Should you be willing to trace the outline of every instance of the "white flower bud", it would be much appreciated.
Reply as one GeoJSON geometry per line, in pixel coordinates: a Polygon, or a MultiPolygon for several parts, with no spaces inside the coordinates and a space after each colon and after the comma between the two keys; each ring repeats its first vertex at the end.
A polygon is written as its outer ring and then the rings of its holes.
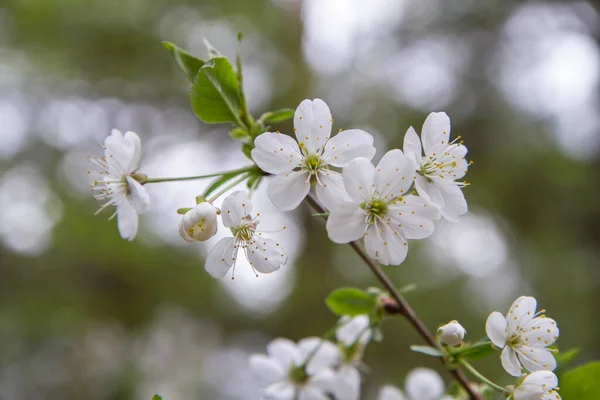
{"type": "Polygon", "coordinates": [[[467,331],[455,320],[454,320],[438,328],[438,334],[442,343],[451,346],[458,346],[461,344],[464,337],[467,331]]]}
{"type": "Polygon", "coordinates": [[[179,232],[182,238],[188,242],[199,241],[206,241],[215,235],[217,231],[218,225],[217,221],[218,209],[207,202],[202,202],[189,210],[182,218],[179,225],[179,232]]]}

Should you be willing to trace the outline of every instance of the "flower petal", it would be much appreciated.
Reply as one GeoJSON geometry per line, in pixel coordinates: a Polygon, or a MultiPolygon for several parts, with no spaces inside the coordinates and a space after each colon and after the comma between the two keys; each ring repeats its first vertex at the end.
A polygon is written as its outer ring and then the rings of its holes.
{"type": "Polygon", "coordinates": [[[300,164],[302,160],[302,156],[300,150],[296,141],[289,136],[279,133],[267,132],[258,136],[254,142],[255,147],[251,152],[252,158],[261,169],[269,173],[274,174],[290,171],[300,164]]]}
{"type": "Polygon", "coordinates": [[[512,347],[506,346],[503,350],[501,354],[501,361],[502,365],[506,372],[515,377],[521,376],[521,368],[522,370],[521,364],[518,359],[512,347]]]}
{"type": "Polygon", "coordinates": [[[460,187],[453,182],[436,177],[433,177],[434,185],[442,195],[443,199],[443,205],[440,210],[443,217],[449,221],[456,222],[459,220],[459,216],[467,212],[468,208],[464,195],[460,187]]]}
{"type": "Polygon", "coordinates": [[[315,153],[318,148],[324,146],[331,134],[332,118],[329,108],[325,102],[317,98],[312,101],[307,99],[302,101],[295,112],[294,121],[295,132],[299,143],[303,143],[309,153],[315,153]]]}
{"type": "Polygon", "coordinates": [[[286,372],[282,369],[281,365],[270,358],[262,354],[255,354],[249,357],[249,363],[250,367],[253,371],[263,382],[267,383],[271,383],[282,380],[286,377],[286,372]]]}
{"type": "Polygon", "coordinates": [[[555,389],[558,385],[558,378],[553,372],[544,370],[545,371],[541,371],[533,372],[524,378],[522,384],[539,386],[540,387],[545,387],[549,390],[555,389]]]}
{"type": "Polygon", "coordinates": [[[545,317],[537,317],[522,327],[521,339],[529,346],[536,347],[545,347],[555,342],[559,335],[559,330],[556,323],[553,319],[545,317]]]}
{"type": "Polygon", "coordinates": [[[310,190],[309,176],[306,171],[292,171],[279,174],[272,178],[269,184],[267,191],[268,196],[276,207],[283,211],[289,211],[297,208],[304,198],[306,197],[310,190]]]}
{"type": "Polygon", "coordinates": [[[519,331],[529,323],[534,318],[537,305],[537,302],[535,298],[528,296],[521,296],[513,302],[506,317],[508,324],[508,333],[514,333],[519,331]]]}
{"type": "Polygon", "coordinates": [[[520,346],[516,351],[519,359],[525,368],[531,372],[546,370],[553,371],[556,367],[556,361],[552,352],[545,348],[537,348],[526,346],[520,346]]]}
{"type": "Polygon", "coordinates": [[[402,196],[402,200],[390,205],[387,214],[391,221],[392,225],[403,230],[407,239],[422,239],[431,235],[434,230],[434,222],[440,219],[441,214],[438,208],[426,202],[422,197],[412,195],[402,196]]]}
{"type": "Polygon", "coordinates": [[[450,120],[447,114],[443,112],[435,112],[429,114],[424,123],[421,134],[421,138],[426,156],[436,156],[442,154],[443,150],[448,146],[451,128],[450,120]]]}
{"type": "Polygon", "coordinates": [[[364,236],[367,225],[365,212],[357,204],[348,202],[336,207],[331,212],[326,223],[326,228],[329,238],[336,243],[348,243],[359,239],[364,236]]]}
{"type": "Polygon", "coordinates": [[[343,365],[336,374],[336,378],[334,386],[335,399],[354,400],[358,400],[360,397],[360,393],[361,379],[359,371],[353,365],[343,365]]]}
{"type": "Polygon", "coordinates": [[[326,170],[318,172],[318,183],[316,187],[316,193],[319,200],[328,210],[332,210],[342,204],[351,200],[345,190],[343,178],[341,174],[334,171],[326,170]]]}
{"type": "Polygon", "coordinates": [[[397,148],[386,153],[377,165],[375,175],[375,181],[376,187],[380,196],[389,201],[404,194],[412,184],[415,174],[416,165],[410,158],[405,155],[397,148]]]}
{"type": "Polygon", "coordinates": [[[316,351],[306,366],[307,373],[314,374],[320,370],[335,366],[339,361],[339,352],[336,346],[331,342],[322,340],[321,338],[314,337],[310,337],[300,340],[298,343],[298,348],[301,355],[302,362],[317,349],[316,351]]]}
{"type": "Polygon", "coordinates": [[[282,382],[277,382],[270,385],[266,388],[263,394],[265,399],[274,400],[294,400],[295,398],[296,388],[290,382],[286,381],[280,381],[282,382]]]}
{"type": "Polygon", "coordinates": [[[397,388],[391,385],[384,385],[386,386],[382,387],[378,395],[377,400],[406,400],[406,398],[402,392],[397,388]]]}
{"type": "Polygon", "coordinates": [[[436,371],[426,368],[414,368],[407,376],[405,384],[405,389],[410,399],[427,400],[437,400],[442,396],[445,390],[443,380],[436,371]]]}
{"type": "Polygon", "coordinates": [[[454,144],[447,147],[443,150],[442,156],[437,155],[437,162],[442,168],[437,169],[435,173],[436,174],[452,181],[463,178],[466,173],[469,165],[466,159],[467,149],[465,145],[458,143],[460,144],[454,144]]]}
{"type": "Polygon", "coordinates": [[[277,361],[286,372],[292,365],[300,365],[303,361],[300,353],[296,345],[288,339],[284,338],[276,338],[267,345],[267,353],[277,361]]]}
{"type": "Polygon", "coordinates": [[[233,264],[237,255],[237,251],[234,251],[235,239],[232,237],[227,237],[220,240],[207,254],[205,262],[205,270],[214,278],[219,279],[225,276],[233,264]]]}
{"type": "Polygon", "coordinates": [[[368,133],[359,129],[350,129],[339,133],[327,141],[323,155],[323,158],[326,163],[337,167],[343,167],[355,158],[362,157],[371,160],[377,150],[373,146],[373,137],[368,133]]]}
{"type": "Polygon", "coordinates": [[[357,203],[371,200],[373,190],[375,187],[374,182],[375,168],[369,159],[361,157],[349,163],[343,170],[343,176],[345,189],[349,196],[357,203]]]}
{"type": "Polygon", "coordinates": [[[369,341],[370,337],[370,329],[369,331],[370,320],[367,315],[358,315],[341,323],[337,329],[335,334],[338,341],[348,347],[354,344],[360,338],[362,344],[366,344],[363,340],[369,341]]]}
{"type": "Polygon", "coordinates": [[[221,216],[224,226],[229,228],[239,226],[242,220],[248,216],[252,210],[253,205],[252,204],[248,197],[248,193],[244,191],[235,191],[229,195],[224,199],[221,207],[222,211],[221,216]]]}
{"type": "Polygon", "coordinates": [[[368,227],[364,240],[367,253],[384,265],[400,265],[405,259],[407,254],[408,248],[407,242],[403,231],[378,220],[373,224],[368,227]]]}
{"type": "Polygon", "coordinates": [[[137,170],[139,167],[141,159],[141,141],[139,137],[136,133],[128,130],[124,136],[124,139],[129,145],[132,150],[130,160],[127,169],[127,171],[131,172],[137,170]]]}
{"type": "Polygon", "coordinates": [[[118,229],[120,234],[122,238],[130,241],[134,239],[136,235],[138,227],[138,214],[133,206],[126,197],[124,200],[120,202],[117,206],[117,219],[118,229]]]}
{"type": "Polygon", "coordinates": [[[507,320],[501,313],[497,312],[492,312],[487,319],[486,324],[486,333],[494,345],[502,349],[506,344],[507,336],[507,320]]]}
{"type": "Polygon", "coordinates": [[[149,195],[145,187],[144,187],[137,181],[129,176],[127,176],[126,179],[128,186],[129,196],[128,196],[131,201],[132,206],[133,206],[138,214],[141,214],[145,212],[149,204],[149,195]]]}
{"type": "Polygon", "coordinates": [[[104,143],[106,162],[111,173],[116,176],[121,176],[126,174],[129,172],[128,168],[131,162],[134,150],[129,142],[125,141],[124,137],[120,130],[112,129],[111,131],[111,135],[105,138],[104,143]]]}
{"type": "Polygon", "coordinates": [[[413,127],[411,126],[407,131],[404,138],[403,147],[404,154],[411,158],[417,165],[420,165],[422,161],[422,152],[421,141],[413,127]]]}
{"type": "Polygon", "coordinates": [[[254,243],[249,245],[246,251],[247,257],[251,265],[258,271],[262,273],[270,273],[279,269],[281,265],[285,264],[287,261],[287,257],[283,250],[282,246],[274,240],[255,236],[254,239],[254,243]]]}
{"type": "Polygon", "coordinates": [[[329,400],[329,397],[325,394],[323,390],[317,387],[307,385],[307,386],[300,388],[298,395],[298,400],[329,400]]]}
{"type": "Polygon", "coordinates": [[[427,201],[440,208],[444,206],[444,198],[442,194],[438,188],[434,184],[433,180],[431,181],[424,177],[420,175],[415,175],[415,187],[419,195],[427,201]]]}

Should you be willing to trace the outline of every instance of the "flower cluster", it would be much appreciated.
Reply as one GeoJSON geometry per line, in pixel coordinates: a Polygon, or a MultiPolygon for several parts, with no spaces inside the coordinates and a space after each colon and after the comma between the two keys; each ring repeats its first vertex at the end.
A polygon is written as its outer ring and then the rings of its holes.
{"type": "MultiPolygon", "coordinates": [[[[296,139],[278,132],[265,132],[256,137],[251,155],[256,165],[266,173],[273,174],[267,192],[270,199],[282,211],[296,209],[314,186],[317,197],[329,212],[326,228],[330,239],[337,243],[346,243],[364,238],[366,253],[384,265],[399,265],[407,257],[408,239],[424,239],[434,232],[434,222],[443,217],[454,222],[468,209],[461,189],[466,183],[456,181],[464,177],[469,165],[465,159],[467,148],[458,139],[450,140],[450,121],[446,113],[431,113],[424,122],[421,139],[411,126],[404,139],[404,151],[397,149],[387,151],[375,167],[371,161],[376,152],[371,134],[358,129],[350,129],[331,136],[333,119],[327,104],[319,99],[302,101],[294,113],[294,130],[296,139]]],[[[208,252],[205,268],[214,278],[223,278],[236,263],[238,252],[241,248],[254,270],[263,273],[273,272],[286,262],[286,256],[278,242],[263,237],[258,229],[259,219],[250,217],[252,204],[246,193],[236,192],[223,201],[222,211],[215,208],[210,201],[204,201],[185,211],[179,226],[179,233],[187,242],[206,241],[215,235],[218,228],[217,217],[220,212],[223,225],[231,230],[233,236],[220,241],[208,252]]],[[[147,176],[138,172],[141,156],[141,139],[134,133],[114,130],[104,143],[105,157],[91,160],[102,169],[102,178],[94,181],[92,187],[98,199],[107,200],[100,210],[115,205],[119,230],[123,238],[131,240],[136,236],[139,216],[149,205],[149,196],[143,184],[160,180],[148,180],[147,176]]]]}
{"type": "Polygon", "coordinates": [[[365,132],[354,129],[343,131],[331,138],[332,118],[328,106],[320,99],[302,101],[294,114],[294,124],[297,141],[283,134],[270,132],[260,135],[255,141],[252,156],[259,167],[268,173],[275,174],[268,187],[268,194],[275,205],[282,210],[294,210],[309,193],[311,185],[316,187],[316,196],[330,212],[326,227],[330,239],[337,243],[347,243],[364,237],[367,253],[381,263],[387,265],[399,265],[406,258],[408,247],[407,239],[424,239],[433,233],[434,223],[442,216],[454,222],[468,209],[461,188],[467,184],[455,180],[463,178],[469,165],[465,159],[467,150],[465,146],[450,140],[450,121],[446,113],[431,113],[425,122],[420,140],[412,126],[406,133],[403,150],[395,149],[387,152],[375,167],[371,161],[375,153],[372,136],[365,132]],[[341,174],[330,167],[342,168],[341,174]]]}
{"type": "Polygon", "coordinates": [[[311,400],[321,400],[331,396],[336,399],[355,400],[360,399],[361,379],[360,367],[364,349],[372,338],[370,318],[366,315],[360,315],[353,318],[342,317],[335,333],[337,343],[317,338],[302,339],[296,344],[286,339],[276,339],[267,345],[267,355],[257,354],[250,357],[250,366],[265,386],[263,393],[264,399],[292,400],[296,399],[311,400]]]}

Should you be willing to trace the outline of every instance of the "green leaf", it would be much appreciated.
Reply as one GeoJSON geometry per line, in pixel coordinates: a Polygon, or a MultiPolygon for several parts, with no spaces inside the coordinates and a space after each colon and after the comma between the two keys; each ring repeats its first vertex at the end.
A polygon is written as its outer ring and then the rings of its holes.
{"type": "Polygon", "coordinates": [[[186,75],[187,78],[192,82],[194,82],[198,72],[205,63],[201,60],[188,53],[174,44],[166,41],[162,42],[163,46],[169,50],[173,55],[179,65],[186,75]]]}
{"type": "Polygon", "coordinates": [[[431,356],[438,357],[444,356],[444,353],[438,349],[434,347],[429,346],[413,345],[409,347],[412,351],[420,353],[431,356]]]}
{"type": "Polygon", "coordinates": [[[159,395],[157,394],[153,396],[152,399],[153,400],[162,400],[162,397],[159,395]]]}
{"type": "Polygon", "coordinates": [[[342,316],[344,315],[353,316],[370,313],[376,308],[377,298],[357,288],[340,288],[329,294],[325,301],[330,310],[335,314],[342,316]]]}
{"type": "Polygon", "coordinates": [[[191,93],[191,105],[193,110],[197,117],[207,123],[223,123],[230,122],[244,126],[239,117],[241,112],[239,97],[239,85],[233,68],[227,59],[223,57],[217,57],[207,61],[199,71],[194,82],[191,93]]]}
{"type": "Polygon", "coordinates": [[[450,351],[454,356],[466,358],[473,360],[478,360],[496,352],[496,350],[492,346],[492,342],[485,342],[477,343],[470,345],[464,345],[463,347],[456,349],[450,348],[450,351]]]}
{"type": "Polygon", "coordinates": [[[191,210],[191,208],[187,207],[183,208],[181,208],[177,209],[177,213],[181,215],[185,215],[187,212],[191,210]]]}
{"type": "Polygon", "coordinates": [[[557,368],[554,372],[558,375],[565,371],[566,367],[578,356],[580,352],[580,348],[573,348],[566,351],[555,354],[555,358],[557,362],[557,368]]]}
{"type": "Polygon", "coordinates": [[[600,361],[594,361],[571,370],[565,373],[561,378],[559,386],[560,386],[560,393],[559,393],[563,400],[569,400],[600,399],[600,371],[600,361]]]}
{"type": "Polygon", "coordinates": [[[212,182],[210,186],[206,189],[203,195],[205,198],[215,191],[224,184],[238,175],[244,172],[234,172],[236,173],[231,173],[225,174],[221,176],[212,182]]]}
{"type": "Polygon", "coordinates": [[[272,124],[282,122],[287,120],[293,118],[295,110],[288,108],[278,110],[274,111],[265,113],[260,117],[260,121],[266,124],[272,124]]]}

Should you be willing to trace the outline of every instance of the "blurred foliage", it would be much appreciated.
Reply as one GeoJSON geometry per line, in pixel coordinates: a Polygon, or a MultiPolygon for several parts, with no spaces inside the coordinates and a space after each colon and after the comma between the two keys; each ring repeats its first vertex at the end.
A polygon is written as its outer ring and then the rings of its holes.
{"type": "MultiPolygon", "coordinates": [[[[251,342],[254,351],[270,337],[283,336],[293,339],[325,333],[336,321],[323,302],[329,293],[340,286],[376,286],[374,278],[345,272],[365,267],[345,248],[329,243],[321,220],[312,219],[307,209],[302,210],[307,234],[305,250],[295,265],[296,277],[292,294],[273,313],[256,315],[241,308],[204,270],[196,254],[174,247],[147,231],[132,243],[120,240],[115,223],[93,215],[98,205],[91,199],[74,196],[58,173],[64,150],[32,138],[29,144],[12,157],[0,160],[1,173],[21,164],[36,164],[62,202],[63,216],[52,231],[51,246],[40,255],[23,255],[6,246],[0,248],[0,397],[10,399],[141,399],[141,393],[160,393],[168,400],[176,399],[144,380],[144,372],[135,361],[136,347],[126,345],[121,360],[99,376],[82,351],[81,339],[94,324],[116,325],[127,337],[144,337],[162,306],[177,305],[199,321],[211,321],[219,327],[222,345],[234,344],[241,336],[255,331],[265,336],[251,342]],[[343,260],[343,269],[331,267],[343,260]]],[[[365,72],[351,66],[334,76],[321,76],[306,60],[301,41],[305,32],[301,2],[260,0],[230,1],[138,0],[6,0],[0,7],[0,63],[26,62],[22,69],[27,79],[15,89],[0,78],[0,93],[33,94],[39,102],[46,96],[82,96],[92,99],[111,98],[158,107],[180,106],[192,113],[188,100],[189,84],[161,43],[164,39],[185,46],[190,15],[196,15],[212,28],[201,32],[218,47],[227,42],[234,48],[236,31],[243,30],[249,51],[242,50],[242,59],[265,69],[272,88],[263,109],[254,111],[255,118],[264,112],[295,106],[304,98],[320,97],[333,104],[349,104],[347,111],[332,106],[337,127],[373,127],[390,149],[401,146],[404,132],[411,125],[419,128],[428,113],[395,100],[388,90],[361,85],[365,72]]],[[[430,2],[440,8],[431,21],[421,27],[400,23],[385,40],[394,43],[414,43],[431,34],[479,38],[468,42],[474,53],[446,110],[453,118],[453,130],[462,136],[475,163],[467,177],[473,185],[465,190],[470,209],[492,215],[506,236],[510,261],[519,271],[520,288],[535,296],[561,328],[560,349],[581,348],[574,364],[599,358],[597,308],[600,302],[600,158],[573,158],[558,145],[546,120],[532,116],[509,104],[486,73],[493,65],[493,52],[503,46],[502,24],[523,2],[446,2],[430,2]],[[463,11],[446,12],[451,3],[463,11]]],[[[398,287],[416,282],[418,289],[405,295],[431,329],[452,319],[460,320],[472,341],[484,337],[485,318],[492,309],[480,302],[466,273],[452,275],[443,286],[430,284],[436,273],[422,243],[413,243],[407,261],[398,268],[385,268],[398,287]]],[[[384,342],[370,344],[365,361],[370,367],[368,393],[372,393],[383,383],[402,385],[403,377],[414,366],[441,367],[435,359],[411,352],[408,345],[423,343],[404,320],[387,320],[383,328],[384,342]]],[[[511,383],[496,357],[476,363],[483,373],[503,384],[511,383]]],[[[236,398],[206,386],[196,392],[196,398],[236,398]]],[[[355,53],[365,61],[376,55],[376,47],[355,53]]],[[[46,126],[31,124],[30,135],[43,135],[46,126]]],[[[200,366],[185,365],[185,371],[194,370],[202,387],[200,366]]],[[[198,125],[197,136],[211,134],[207,125],[198,125]]],[[[168,390],[177,394],[178,379],[173,378],[168,390]]],[[[279,125],[281,132],[291,132],[291,121],[279,125]]],[[[216,147],[230,139],[225,133],[215,140],[216,147]]],[[[506,312],[511,301],[501,303],[497,311],[506,312]]],[[[34,102],[30,113],[37,114],[42,106],[34,102]]],[[[371,64],[372,74],[384,66],[371,64]]],[[[598,25],[592,38],[598,44],[598,25]]]]}

